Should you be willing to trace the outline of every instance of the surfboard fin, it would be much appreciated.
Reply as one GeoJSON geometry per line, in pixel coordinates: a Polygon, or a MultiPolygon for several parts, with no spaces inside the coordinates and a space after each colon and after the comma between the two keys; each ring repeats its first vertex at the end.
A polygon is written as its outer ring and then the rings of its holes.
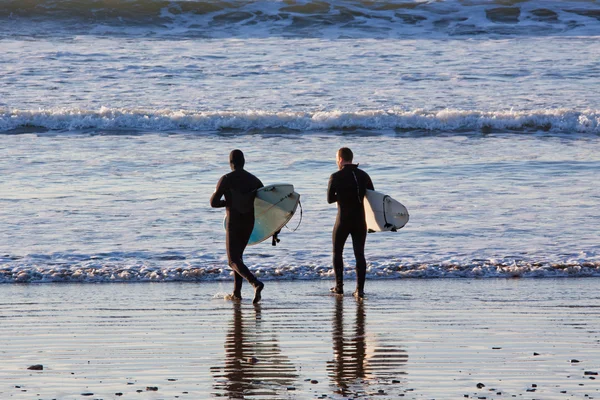
{"type": "Polygon", "coordinates": [[[391,228],[390,231],[393,232],[397,232],[397,228],[393,225],[389,223],[387,223],[383,226],[386,228],[391,228]]]}
{"type": "Polygon", "coordinates": [[[278,239],[278,234],[279,234],[281,230],[279,230],[273,234],[272,239],[272,246],[276,246],[280,241],[279,237],[278,239]]]}

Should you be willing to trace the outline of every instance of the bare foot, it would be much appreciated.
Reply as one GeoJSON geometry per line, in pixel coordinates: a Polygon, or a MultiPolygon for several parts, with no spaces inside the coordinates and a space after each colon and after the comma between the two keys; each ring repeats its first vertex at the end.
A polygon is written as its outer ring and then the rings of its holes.
{"type": "Polygon", "coordinates": [[[343,289],[336,287],[332,287],[331,289],[330,287],[330,292],[335,295],[343,295],[343,289]]]}
{"type": "Polygon", "coordinates": [[[234,293],[230,294],[225,295],[225,300],[237,301],[241,301],[242,299],[241,295],[234,293]]]}
{"type": "Polygon", "coordinates": [[[259,281],[255,284],[254,289],[255,287],[255,293],[253,301],[255,304],[261,301],[261,293],[264,287],[264,284],[261,282],[259,281]]]}

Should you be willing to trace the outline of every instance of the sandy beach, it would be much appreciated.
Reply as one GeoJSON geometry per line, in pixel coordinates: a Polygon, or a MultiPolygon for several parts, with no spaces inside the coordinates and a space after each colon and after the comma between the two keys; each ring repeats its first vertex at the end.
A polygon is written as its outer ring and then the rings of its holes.
{"type": "Polygon", "coordinates": [[[600,397],[598,375],[600,368],[600,299],[597,293],[597,278],[584,279],[462,280],[392,280],[368,282],[368,298],[361,302],[348,295],[341,300],[326,294],[329,281],[267,282],[263,303],[253,307],[249,286],[241,304],[222,299],[229,289],[229,283],[185,283],[1,285],[0,290],[0,399],[112,399],[237,398],[280,399],[345,398],[410,399],[502,398],[539,399],[600,397]],[[35,364],[43,365],[41,372],[26,369],[35,364]]]}

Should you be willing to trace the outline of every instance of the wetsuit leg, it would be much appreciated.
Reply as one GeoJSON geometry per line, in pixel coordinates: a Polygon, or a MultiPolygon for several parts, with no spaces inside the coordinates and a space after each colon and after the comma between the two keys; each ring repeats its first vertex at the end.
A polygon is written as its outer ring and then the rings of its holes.
{"type": "Polygon", "coordinates": [[[234,270],[234,293],[241,293],[242,282],[242,278],[253,284],[257,281],[255,277],[243,262],[243,253],[246,247],[254,225],[254,219],[250,219],[246,220],[243,220],[238,223],[229,223],[227,227],[226,242],[227,253],[229,262],[229,266],[234,270]]]}
{"type": "Polygon", "coordinates": [[[234,270],[234,288],[233,293],[236,297],[241,298],[241,294],[242,286],[244,278],[234,270]]]}
{"type": "Polygon", "coordinates": [[[343,251],[345,243],[350,233],[349,229],[341,223],[339,218],[338,218],[334,227],[332,236],[333,248],[333,264],[336,281],[336,292],[341,294],[343,290],[343,251]]]}
{"type": "Polygon", "coordinates": [[[366,260],[364,252],[367,234],[367,230],[366,225],[362,225],[355,226],[351,233],[352,239],[354,252],[356,260],[357,288],[360,293],[364,292],[365,279],[366,275],[366,260]]]}

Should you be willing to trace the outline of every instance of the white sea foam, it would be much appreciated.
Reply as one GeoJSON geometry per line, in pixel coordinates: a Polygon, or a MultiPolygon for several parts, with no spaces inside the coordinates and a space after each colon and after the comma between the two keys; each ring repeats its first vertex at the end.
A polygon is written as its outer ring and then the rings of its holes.
{"type": "MultiPolygon", "coordinates": [[[[190,266],[185,264],[162,266],[154,262],[138,262],[130,265],[124,260],[120,262],[86,262],[57,265],[50,264],[21,262],[0,262],[0,283],[29,283],[74,282],[86,283],[202,281],[228,281],[232,279],[231,270],[224,265],[190,266]]],[[[457,263],[449,261],[438,263],[415,263],[377,262],[368,264],[367,276],[368,280],[391,279],[494,278],[567,278],[600,277],[600,262],[573,260],[566,260],[562,262],[505,260],[480,260],[464,263],[457,263]]],[[[250,267],[261,280],[310,280],[333,279],[333,271],[330,265],[307,266],[295,265],[263,265],[259,267],[250,267]]],[[[344,271],[348,279],[353,279],[354,275],[353,267],[348,266],[344,271]]]]}
{"type": "Polygon", "coordinates": [[[533,132],[539,131],[563,133],[600,133],[600,110],[585,110],[581,111],[564,109],[524,111],[487,111],[447,109],[437,111],[419,110],[374,110],[350,112],[339,111],[309,112],[276,112],[256,110],[199,112],[164,110],[112,109],[104,107],[97,111],[77,109],[18,110],[0,110],[0,132],[12,132],[20,130],[37,131],[53,130],[57,131],[108,130],[165,132],[176,131],[210,132],[228,130],[250,131],[265,130],[287,130],[300,132],[334,130],[384,130],[456,132],[475,131],[487,132],[498,131],[533,132]]]}

